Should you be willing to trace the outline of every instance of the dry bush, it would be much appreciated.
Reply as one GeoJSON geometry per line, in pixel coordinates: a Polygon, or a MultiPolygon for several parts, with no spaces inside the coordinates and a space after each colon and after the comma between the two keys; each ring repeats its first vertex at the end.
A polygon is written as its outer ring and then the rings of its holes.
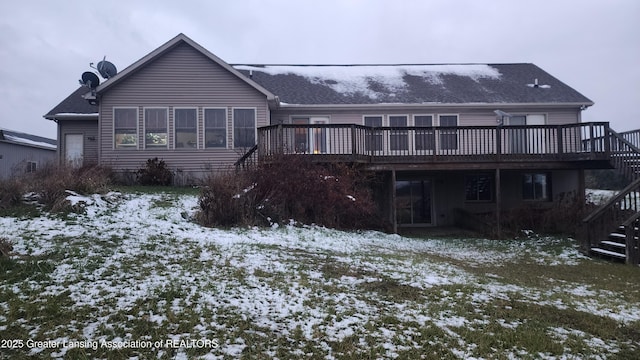
{"type": "Polygon", "coordinates": [[[211,226],[220,225],[263,225],[273,223],[287,223],[292,219],[300,223],[322,225],[328,227],[344,229],[379,228],[381,223],[367,183],[369,179],[365,173],[345,164],[323,164],[313,163],[308,157],[290,156],[273,157],[255,168],[213,177],[207,183],[200,196],[200,211],[198,218],[202,224],[211,226]]]}
{"type": "Polygon", "coordinates": [[[8,179],[0,181],[0,209],[6,209],[20,204],[22,199],[23,194],[27,193],[27,184],[21,179],[14,177],[8,179]]]}
{"type": "Polygon", "coordinates": [[[0,257],[9,257],[13,249],[12,243],[7,239],[5,238],[0,238],[0,257]]]}
{"type": "Polygon", "coordinates": [[[48,166],[39,170],[30,181],[29,190],[39,194],[39,202],[54,211],[66,210],[65,199],[67,196],[66,190],[72,190],[79,193],[84,194],[102,193],[108,191],[108,186],[112,183],[111,170],[108,168],[97,166],[87,166],[79,168],[75,168],[64,166],[48,166]]]}
{"type": "Polygon", "coordinates": [[[534,204],[511,210],[503,215],[502,224],[507,233],[517,234],[522,230],[531,230],[541,234],[561,234],[575,236],[582,223],[582,219],[595,207],[592,205],[586,204],[584,200],[572,193],[563,193],[554,203],[552,207],[541,207],[534,204]]]}
{"type": "Polygon", "coordinates": [[[255,214],[254,211],[257,206],[255,199],[254,194],[248,194],[251,190],[250,178],[246,172],[241,173],[237,173],[231,172],[214,174],[207,178],[199,196],[199,210],[196,216],[198,223],[208,226],[227,226],[250,225],[254,223],[255,214]]]}

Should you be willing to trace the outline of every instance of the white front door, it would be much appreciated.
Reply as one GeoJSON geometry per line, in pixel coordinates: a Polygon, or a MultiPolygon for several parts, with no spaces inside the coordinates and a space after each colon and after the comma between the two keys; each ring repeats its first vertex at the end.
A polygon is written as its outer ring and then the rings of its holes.
{"type": "Polygon", "coordinates": [[[79,167],[83,165],[83,159],[84,151],[83,142],[83,134],[65,134],[65,159],[66,163],[74,167],[79,167]]]}

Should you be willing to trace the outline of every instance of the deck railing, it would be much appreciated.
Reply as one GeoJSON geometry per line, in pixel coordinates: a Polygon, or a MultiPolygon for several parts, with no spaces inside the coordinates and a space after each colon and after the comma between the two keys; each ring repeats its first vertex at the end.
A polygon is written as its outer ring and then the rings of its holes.
{"type": "Polygon", "coordinates": [[[608,122],[558,125],[426,127],[369,127],[352,124],[282,124],[258,128],[258,157],[265,157],[277,154],[303,154],[316,155],[319,159],[323,157],[358,162],[378,163],[383,162],[436,162],[459,161],[508,161],[533,159],[560,160],[587,159],[608,156],[610,142],[601,140],[608,138],[608,122]]]}

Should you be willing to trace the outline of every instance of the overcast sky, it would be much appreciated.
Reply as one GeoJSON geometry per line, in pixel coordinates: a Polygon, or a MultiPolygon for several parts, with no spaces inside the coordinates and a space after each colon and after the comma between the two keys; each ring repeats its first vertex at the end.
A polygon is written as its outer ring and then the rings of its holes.
{"type": "Polygon", "coordinates": [[[105,56],[121,70],[182,32],[228,63],[344,64],[357,63],[496,63],[529,62],[537,65],[594,101],[596,105],[583,112],[583,121],[609,121],[615,130],[622,131],[640,128],[640,0],[549,0],[527,1],[499,0],[431,0],[413,1],[339,0],[305,1],[301,0],[165,1],[158,0],[138,1],[41,1],[0,1],[0,127],[55,138],[55,123],[41,117],[77,88],[80,75],[105,56]]]}

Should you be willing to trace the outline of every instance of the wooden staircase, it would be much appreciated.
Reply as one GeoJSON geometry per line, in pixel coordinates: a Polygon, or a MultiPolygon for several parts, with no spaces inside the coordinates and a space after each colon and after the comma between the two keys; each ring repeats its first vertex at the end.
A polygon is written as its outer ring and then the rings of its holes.
{"type": "Polygon", "coordinates": [[[591,255],[628,263],[634,265],[640,264],[640,243],[639,239],[640,213],[640,145],[640,130],[619,134],[609,129],[609,136],[603,138],[601,146],[609,149],[611,154],[611,164],[631,182],[629,185],[606,203],[587,216],[583,221],[583,226],[579,235],[582,245],[583,251],[591,255]]]}

